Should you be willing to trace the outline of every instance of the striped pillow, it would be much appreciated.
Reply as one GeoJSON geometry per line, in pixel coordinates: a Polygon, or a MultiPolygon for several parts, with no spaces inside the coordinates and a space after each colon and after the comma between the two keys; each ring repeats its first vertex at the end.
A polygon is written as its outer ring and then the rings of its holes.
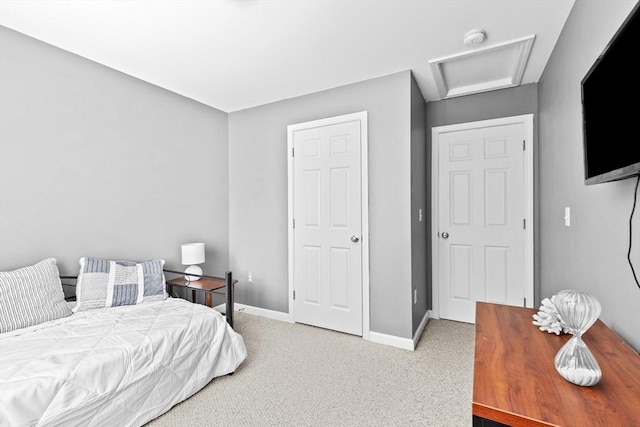
{"type": "Polygon", "coordinates": [[[167,299],[165,279],[163,271],[164,260],[152,260],[139,263],[121,260],[111,260],[87,257],[83,257],[79,259],[80,269],[76,286],[76,295],[77,303],[73,310],[75,312],[101,308],[125,305],[134,305],[147,301],[167,299]]]}
{"type": "Polygon", "coordinates": [[[68,316],[72,314],[64,298],[64,294],[55,258],[49,258],[30,266],[11,271],[0,272],[0,333],[7,332],[39,324],[48,321],[68,316]]]}

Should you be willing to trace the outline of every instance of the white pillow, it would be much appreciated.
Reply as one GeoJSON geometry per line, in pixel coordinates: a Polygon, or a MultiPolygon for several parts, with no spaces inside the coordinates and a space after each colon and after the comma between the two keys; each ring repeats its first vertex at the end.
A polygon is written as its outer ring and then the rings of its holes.
{"type": "Polygon", "coordinates": [[[146,261],[140,263],[123,260],[112,260],[88,257],[83,257],[79,259],[80,269],[76,286],[76,293],[77,305],[72,309],[74,313],[80,311],[125,305],[133,305],[148,301],[167,299],[165,278],[163,272],[164,260],[159,259],[146,261]]]}
{"type": "Polygon", "coordinates": [[[0,333],[7,332],[68,316],[72,314],[64,298],[64,294],[55,258],[49,258],[30,266],[10,271],[0,272],[0,333]]]}

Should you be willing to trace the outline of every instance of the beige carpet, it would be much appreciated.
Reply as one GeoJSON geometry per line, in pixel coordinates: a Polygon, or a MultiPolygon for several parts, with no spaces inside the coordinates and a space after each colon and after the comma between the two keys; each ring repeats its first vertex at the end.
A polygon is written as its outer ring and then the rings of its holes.
{"type": "Polygon", "coordinates": [[[148,427],[177,426],[471,426],[471,409],[474,325],[442,320],[430,320],[414,352],[365,341],[358,337],[304,325],[286,323],[239,312],[236,316],[236,330],[243,336],[249,355],[234,375],[216,378],[201,391],[150,423],[148,427]]]}

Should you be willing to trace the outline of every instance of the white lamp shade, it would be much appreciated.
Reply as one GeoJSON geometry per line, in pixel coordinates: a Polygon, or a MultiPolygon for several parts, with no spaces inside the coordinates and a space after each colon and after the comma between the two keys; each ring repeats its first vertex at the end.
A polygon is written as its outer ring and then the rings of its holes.
{"type": "Polygon", "coordinates": [[[204,243],[190,243],[186,244],[182,244],[181,249],[182,265],[191,265],[200,264],[205,262],[205,248],[204,243]]]}

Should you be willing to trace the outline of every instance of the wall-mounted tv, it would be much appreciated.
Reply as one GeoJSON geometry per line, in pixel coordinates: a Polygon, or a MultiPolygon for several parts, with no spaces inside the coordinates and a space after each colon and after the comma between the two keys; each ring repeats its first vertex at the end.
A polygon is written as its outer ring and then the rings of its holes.
{"type": "Polygon", "coordinates": [[[640,175],[640,71],[636,65],[640,54],[640,3],[638,3],[613,37],[603,52],[597,59],[581,82],[585,179],[587,185],[613,181],[640,175]]]}

